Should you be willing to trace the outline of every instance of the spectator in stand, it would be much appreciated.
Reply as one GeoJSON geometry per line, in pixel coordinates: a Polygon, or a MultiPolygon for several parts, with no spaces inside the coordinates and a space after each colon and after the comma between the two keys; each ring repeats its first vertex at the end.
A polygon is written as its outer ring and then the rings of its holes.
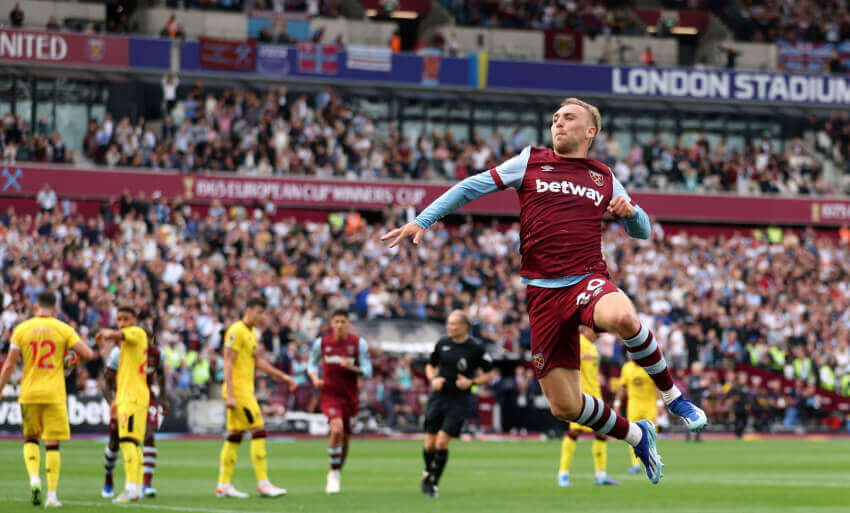
{"type": "Polygon", "coordinates": [[[58,198],[55,192],[46,181],[43,186],[39,191],[36,199],[40,207],[42,213],[52,213],[58,203],[58,198]]]}
{"type": "Polygon", "coordinates": [[[51,16],[48,21],[46,25],[46,29],[50,31],[53,31],[60,30],[60,26],[54,16],[51,16]]]}
{"type": "Polygon", "coordinates": [[[183,39],[185,36],[182,25],[179,24],[176,19],[176,15],[172,14],[161,31],[160,36],[166,38],[179,39],[183,39]]]}
{"type": "Polygon", "coordinates": [[[642,55],[642,62],[644,66],[649,66],[653,67],[657,65],[656,62],[653,50],[650,46],[646,46],[644,51],[642,55]]]}
{"type": "Polygon", "coordinates": [[[20,7],[20,3],[16,3],[14,7],[10,12],[9,17],[10,23],[13,27],[17,28],[21,28],[23,25],[25,16],[23,11],[20,7]]]}

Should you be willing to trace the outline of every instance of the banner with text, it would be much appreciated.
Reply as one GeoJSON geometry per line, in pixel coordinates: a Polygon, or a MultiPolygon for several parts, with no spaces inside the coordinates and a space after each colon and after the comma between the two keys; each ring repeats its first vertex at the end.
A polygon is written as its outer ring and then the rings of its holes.
{"type": "Polygon", "coordinates": [[[0,61],[8,61],[49,64],[75,65],[101,67],[126,67],[130,66],[129,51],[130,38],[117,36],[80,34],[51,31],[22,30],[2,28],[0,32],[0,61]]]}
{"type": "Polygon", "coordinates": [[[202,37],[199,41],[199,63],[202,68],[229,71],[253,72],[255,68],[255,40],[234,40],[202,37]]]}
{"type": "MultiPolygon", "coordinates": [[[[196,204],[206,204],[217,199],[224,202],[241,203],[268,198],[282,207],[336,209],[347,208],[380,210],[389,205],[412,205],[420,210],[444,193],[451,184],[427,182],[367,182],[286,177],[274,178],[241,177],[230,174],[183,174],[134,170],[109,170],[87,169],[59,166],[7,166],[0,168],[0,197],[34,197],[45,183],[49,183],[59,196],[74,199],[103,199],[120,194],[127,188],[150,195],[159,190],[165,198],[183,197],[196,204]]],[[[633,191],[632,197],[647,211],[660,220],[688,222],[834,226],[850,222],[850,198],[824,198],[748,197],[733,195],[705,195],[633,191]]],[[[507,190],[485,196],[465,206],[460,212],[513,216],[518,214],[519,203],[515,192],[507,190]]]]}
{"type": "Polygon", "coordinates": [[[707,100],[820,104],[827,105],[850,105],[850,78],[840,76],[696,69],[585,65],[491,60],[488,76],[488,87],[611,94],[634,97],[683,98],[707,100]]]}

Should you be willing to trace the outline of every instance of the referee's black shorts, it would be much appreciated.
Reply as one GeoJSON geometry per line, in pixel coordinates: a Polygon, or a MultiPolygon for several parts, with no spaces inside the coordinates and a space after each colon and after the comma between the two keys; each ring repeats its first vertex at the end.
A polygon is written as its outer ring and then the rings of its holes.
{"type": "Polygon", "coordinates": [[[470,414],[470,398],[468,394],[446,394],[435,392],[429,398],[424,421],[424,431],[428,434],[437,434],[441,429],[454,438],[459,436],[466,421],[470,414]]]}

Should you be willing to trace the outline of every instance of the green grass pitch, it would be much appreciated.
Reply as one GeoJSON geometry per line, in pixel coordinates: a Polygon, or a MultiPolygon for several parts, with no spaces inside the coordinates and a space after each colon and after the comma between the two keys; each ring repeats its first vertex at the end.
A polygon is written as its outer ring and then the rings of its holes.
{"type": "MultiPolygon", "coordinates": [[[[269,474],[273,483],[289,490],[288,496],[271,500],[257,497],[248,444],[242,443],[233,484],[253,497],[243,500],[214,498],[220,442],[196,440],[165,440],[158,443],[159,454],[154,484],[161,495],[133,505],[119,506],[100,498],[103,462],[101,442],[77,441],[63,443],[59,499],[64,502],[63,511],[91,513],[97,511],[215,513],[256,512],[441,512],[485,513],[506,512],[559,512],[618,513],[641,512],[723,513],[736,512],[796,513],[842,513],[850,511],[850,440],[781,440],[759,441],[707,440],[699,444],[686,444],[680,440],[661,440],[659,447],[666,466],[661,484],[652,486],[645,477],[625,474],[628,464],[625,444],[613,441],[609,443],[608,472],[623,485],[619,487],[594,487],[590,439],[580,439],[572,472],[573,486],[562,490],[556,486],[560,441],[454,442],[437,500],[425,498],[418,489],[421,472],[421,442],[409,440],[353,440],[351,454],[342,475],[342,494],[329,497],[324,494],[327,459],[326,444],[323,440],[268,441],[269,474]]],[[[18,441],[1,441],[0,452],[0,512],[30,512],[28,482],[18,441]]],[[[116,474],[116,488],[123,485],[123,464],[119,463],[116,474]]]]}

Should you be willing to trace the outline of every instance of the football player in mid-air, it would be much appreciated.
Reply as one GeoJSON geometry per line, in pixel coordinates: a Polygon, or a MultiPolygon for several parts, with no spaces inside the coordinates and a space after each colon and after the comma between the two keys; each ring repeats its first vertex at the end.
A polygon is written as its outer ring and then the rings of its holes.
{"type": "Polygon", "coordinates": [[[587,157],[590,147],[601,128],[601,117],[597,108],[577,98],[567,98],[553,114],[550,127],[552,148],[526,147],[520,154],[492,169],[469,177],[455,185],[429,206],[413,221],[384,235],[391,249],[410,237],[418,245],[427,229],[438,220],[472,200],[501,189],[512,188],[517,192],[520,204],[520,227],[521,277],[526,286],[526,300],[531,328],[531,341],[534,369],[555,418],[587,426],[594,431],[629,443],[643,463],[649,480],[657,484],[662,476],[662,461],[657,451],[655,425],[647,420],[633,423],[618,415],[601,400],[581,391],[578,324],[619,336],[638,365],[644,367],[661,392],[664,401],[671,413],[681,418],[690,430],[701,430],[707,422],[705,413],[686,399],[675,385],[660,348],[648,328],[642,324],[631,300],[609,278],[601,244],[603,217],[607,212],[618,219],[631,237],[646,239],[652,234],[648,215],[634,203],[607,165],[587,157]]]}
{"type": "MultiPolygon", "coordinates": [[[[581,380],[582,391],[601,400],[602,394],[599,378],[599,353],[594,344],[598,334],[582,325],[580,328],[581,380]]],[[[571,424],[568,433],[563,437],[560,464],[558,476],[558,485],[564,487],[571,486],[569,470],[575,453],[577,440],[581,432],[593,432],[588,428],[579,424],[571,424]]],[[[595,471],[595,485],[619,485],[619,482],[613,480],[607,476],[606,468],[607,464],[607,436],[596,433],[593,441],[592,449],[595,471]]]]}
{"type": "MultiPolygon", "coordinates": [[[[163,417],[168,413],[165,376],[161,353],[149,331],[150,342],[147,353],[147,373],[146,377],[150,395],[143,449],[143,497],[154,497],[157,493],[152,484],[156,458],[155,435],[163,417]]],[[[105,478],[101,494],[105,498],[111,498],[113,494],[113,473],[118,450],[118,428],[114,408],[111,408],[111,417],[108,430],[110,439],[104,450],[105,478]]],[[[117,371],[120,359],[120,348],[115,346],[106,361],[103,379],[103,394],[110,406],[114,404],[117,371]]]]}
{"type": "Polygon", "coordinates": [[[93,351],[79,336],[72,327],[54,317],[56,298],[52,292],[45,290],[37,295],[34,316],[18,325],[12,333],[9,352],[0,372],[0,397],[19,361],[23,357],[23,374],[18,401],[21,405],[24,440],[23,455],[30,482],[32,505],[39,506],[42,501],[41,492],[39,439],[44,439],[46,454],[45,462],[47,485],[47,496],[44,502],[45,507],[58,507],[62,505],[56,496],[60,471],[59,441],[70,439],[63,359],[67,349],[71,349],[84,359],[92,359],[93,351]]]}

